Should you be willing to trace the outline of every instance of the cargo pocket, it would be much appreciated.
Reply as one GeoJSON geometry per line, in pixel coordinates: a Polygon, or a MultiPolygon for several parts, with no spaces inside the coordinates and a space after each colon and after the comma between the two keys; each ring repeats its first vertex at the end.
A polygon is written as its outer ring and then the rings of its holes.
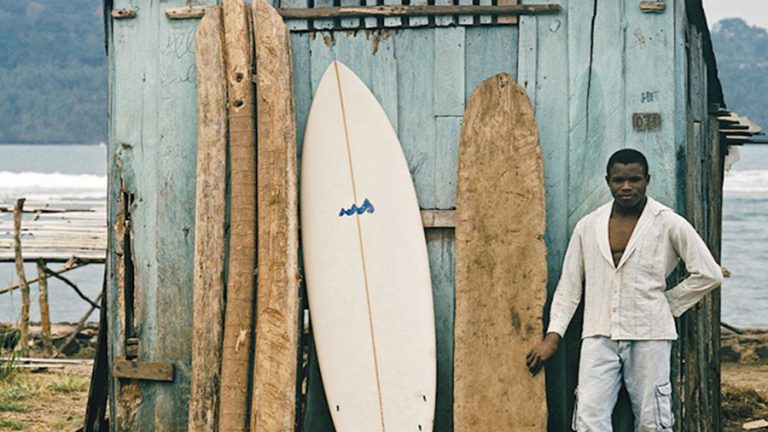
{"type": "Polygon", "coordinates": [[[667,431],[671,431],[674,424],[674,417],[672,411],[672,387],[670,383],[657,386],[656,398],[657,406],[657,419],[658,431],[666,432],[667,431]]]}
{"type": "Polygon", "coordinates": [[[578,431],[578,386],[574,392],[575,397],[574,406],[571,424],[571,429],[574,431],[578,431]]]}

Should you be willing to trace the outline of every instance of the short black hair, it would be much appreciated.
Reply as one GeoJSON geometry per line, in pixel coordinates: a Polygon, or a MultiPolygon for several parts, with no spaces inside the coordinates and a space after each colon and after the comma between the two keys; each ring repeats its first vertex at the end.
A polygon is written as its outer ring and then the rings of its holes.
{"type": "Polygon", "coordinates": [[[613,165],[617,163],[623,164],[638,163],[643,167],[646,176],[649,176],[649,169],[646,157],[640,152],[634,149],[626,148],[617,151],[610,156],[606,168],[606,175],[610,177],[610,171],[613,165]]]}

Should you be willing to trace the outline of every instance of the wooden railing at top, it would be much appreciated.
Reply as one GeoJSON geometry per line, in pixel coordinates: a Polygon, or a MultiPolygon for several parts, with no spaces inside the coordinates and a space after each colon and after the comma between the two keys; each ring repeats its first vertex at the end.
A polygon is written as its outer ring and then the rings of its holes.
{"type": "Polygon", "coordinates": [[[64,277],[63,273],[79,268],[91,263],[105,263],[107,244],[106,220],[103,202],[85,202],[89,208],[76,208],[71,206],[79,203],[66,203],[64,208],[52,208],[45,206],[28,210],[24,210],[25,198],[19,198],[14,206],[0,206],[0,216],[4,213],[13,213],[12,226],[4,218],[0,217],[0,262],[14,262],[19,283],[0,289],[0,294],[9,293],[17,289],[21,290],[22,300],[19,330],[18,350],[24,355],[28,353],[29,341],[30,283],[38,283],[41,320],[41,332],[43,349],[46,354],[58,358],[85,325],[88,318],[98,306],[99,298],[94,301],[88,298],[75,283],[64,277]],[[75,329],[55,352],[52,342],[47,280],[51,277],[59,279],[72,289],[84,300],[89,303],[90,308],[79,321],[75,329]],[[37,279],[27,279],[24,267],[24,262],[35,262],[37,266],[37,279]],[[34,225],[30,228],[24,229],[21,224],[25,213],[34,215],[29,223],[34,225]],[[47,262],[63,262],[64,266],[56,270],[49,269],[47,262]],[[23,244],[33,251],[24,256],[22,237],[27,237],[23,244]]]}

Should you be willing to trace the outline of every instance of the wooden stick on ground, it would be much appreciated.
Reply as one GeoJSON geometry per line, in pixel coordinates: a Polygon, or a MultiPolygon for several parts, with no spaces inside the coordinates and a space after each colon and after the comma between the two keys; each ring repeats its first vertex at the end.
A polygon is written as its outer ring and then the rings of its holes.
{"type": "Polygon", "coordinates": [[[258,207],[258,281],[256,334],[254,351],[252,409],[250,431],[276,432],[293,430],[296,406],[296,382],[299,329],[298,235],[296,134],[289,30],[276,10],[262,0],[253,0],[253,14],[257,85],[258,207]]]}
{"type": "Polygon", "coordinates": [[[48,299],[48,292],[47,279],[45,271],[45,263],[41,260],[37,262],[37,266],[39,295],[39,306],[41,318],[41,331],[43,351],[49,356],[53,351],[53,347],[51,341],[51,326],[48,299]]]}
{"type": "Polygon", "coordinates": [[[218,418],[223,334],[225,247],[226,169],[227,119],[226,103],[227,91],[223,53],[222,12],[218,6],[210,6],[202,19],[196,33],[196,52],[198,95],[198,146],[197,153],[193,316],[192,363],[188,430],[194,431],[216,432],[218,418]]]}
{"type": "Polygon", "coordinates": [[[53,358],[59,357],[63,352],[66,347],[74,340],[79,332],[83,329],[85,325],[87,320],[96,308],[95,304],[100,302],[105,292],[101,292],[95,301],[93,306],[91,306],[87,312],[83,315],[75,329],[65,341],[59,348],[53,356],[53,358]]]}
{"type": "Polygon", "coordinates": [[[29,312],[30,304],[30,288],[26,281],[22,252],[21,237],[21,226],[23,210],[25,199],[20,197],[17,201],[14,211],[14,240],[15,262],[16,271],[21,289],[22,297],[22,304],[20,322],[20,335],[18,349],[25,356],[28,351],[29,312]]]}
{"type": "Polygon", "coordinates": [[[228,273],[221,377],[219,430],[223,432],[237,432],[246,430],[248,410],[249,364],[251,351],[255,264],[256,260],[256,182],[255,129],[253,121],[254,90],[252,84],[252,54],[249,19],[246,7],[242,0],[223,0],[222,5],[224,17],[224,33],[228,88],[231,174],[231,214],[228,273]]]}

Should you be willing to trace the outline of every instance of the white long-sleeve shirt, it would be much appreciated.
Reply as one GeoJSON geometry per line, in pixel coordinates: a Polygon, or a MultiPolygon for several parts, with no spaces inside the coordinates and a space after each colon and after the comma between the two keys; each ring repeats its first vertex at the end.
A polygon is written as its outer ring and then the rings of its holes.
{"type": "Polygon", "coordinates": [[[548,331],[563,335],[584,294],[585,307],[582,337],[603,336],[618,340],[673,340],[677,338],[674,319],[696,304],[702,297],[722,283],[722,272],[706,245],[690,224],[683,217],[649,197],[646,205],[631,236],[618,266],[614,265],[608,237],[608,224],[613,202],[607,203],[580,220],[575,227],[565,257],[562,272],[551,307],[548,331]],[[666,280],[681,258],[690,276],[667,291],[666,280]]]}

